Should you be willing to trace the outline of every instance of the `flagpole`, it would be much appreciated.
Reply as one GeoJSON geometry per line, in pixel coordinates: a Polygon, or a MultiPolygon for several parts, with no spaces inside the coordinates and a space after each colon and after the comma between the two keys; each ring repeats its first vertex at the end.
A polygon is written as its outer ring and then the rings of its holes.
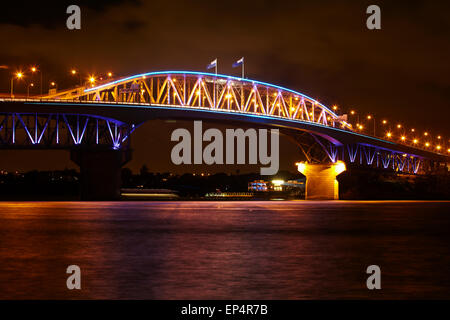
{"type": "Polygon", "coordinates": [[[244,78],[244,65],[245,61],[244,63],[245,59],[243,57],[242,66],[242,78],[244,78]]]}
{"type": "Polygon", "coordinates": [[[214,103],[213,101],[214,105],[213,108],[216,108],[216,85],[217,69],[218,61],[216,57],[215,71],[216,77],[214,79],[213,87],[214,93],[213,91],[214,97],[213,96],[214,103]]]}

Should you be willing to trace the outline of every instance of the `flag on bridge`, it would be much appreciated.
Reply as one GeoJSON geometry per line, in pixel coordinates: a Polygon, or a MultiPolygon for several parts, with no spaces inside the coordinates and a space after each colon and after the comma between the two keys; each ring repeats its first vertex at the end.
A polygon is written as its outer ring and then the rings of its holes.
{"type": "Polygon", "coordinates": [[[232,67],[234,68],[239,66],[242,65],[243,65],[244,61],[244,57],[243,57],[237,61],[234,63],[233,63],[232,67]]]}
{"type": "Polygon", "coordinates": [[[233,63],[232,67],[234,68],[240,66],[242,66],[242,78],[244,78],[244,57],[242,57],[242,58],[238,60],[234,63],[233,63]]]}
{"type": "Polygon", "coordinates": [[[208,70],[212,68],[216,68],[215,69],[217,75],[217,58],[211,62],[207,67],[208,70]]]}

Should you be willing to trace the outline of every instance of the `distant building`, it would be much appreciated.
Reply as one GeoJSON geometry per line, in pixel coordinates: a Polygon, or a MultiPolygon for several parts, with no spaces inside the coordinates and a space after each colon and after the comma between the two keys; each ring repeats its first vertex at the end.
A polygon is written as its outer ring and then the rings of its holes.
{"type": "Polygon", "coordinates": [[[269,191],[268,186],[268,182],[267,182],[263,180],[254,180],[256,181],[249,182],[248,185],[248,191],[253,191],[262,192],[269,191]]]}
{"type": "Polygon", "coordinates": [[[256,180],[248,183],[248,192],[255,192],[284,191],[293,191],[304,190],[305,186],[305,179],[298,179],[296,180],[290,180],[286,181],[282,180],[272,180],[271,182],[262,180],[256,180]]]}

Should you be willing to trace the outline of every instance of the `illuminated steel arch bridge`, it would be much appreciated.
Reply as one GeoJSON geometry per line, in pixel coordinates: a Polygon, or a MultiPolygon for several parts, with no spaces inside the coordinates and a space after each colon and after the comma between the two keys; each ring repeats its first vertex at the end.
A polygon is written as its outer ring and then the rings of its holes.
{"type": "Polygon", "coordinates": [[[414,174],[430,172],[440,165],[450,162],[446,155],[362,134],[354,131],[345,116],[340,116],[324,105],[312,98],[299,92],[264,82],[225,75],[184,71],[164,71],[145,73],[97,84],[91,87],[80,87],[30,99],[0,99],[0,148],[67,148],[100,147],[115,149],[127,149],[130,134],[141,124],[148,120],[171,118],[254,124],[260,126],[276,127],[297,143],[309,163],[334,163],[342,161],[348,164],[356,164],[414,174]]]}

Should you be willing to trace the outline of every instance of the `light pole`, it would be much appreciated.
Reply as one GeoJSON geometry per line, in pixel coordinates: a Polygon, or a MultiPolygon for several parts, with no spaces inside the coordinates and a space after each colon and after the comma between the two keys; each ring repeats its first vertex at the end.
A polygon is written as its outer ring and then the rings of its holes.
{"type": "Polygon", "coordinates": [[[359,123],[359,114],[357,113],[353,110],[351,110],[350,113],[352,116],[355,116],[356,113],[356,119],[357,117],[356,122],[358,125],[359,123]]]}
{"type": "Polygon", "coordinates": [[[374,117],[370,115],[368,115],[367,118],[369,120],[373,119],[373,136],[376,136],[376,124],[375,117],[374,117]]]}
{"type": "Polygon", "coordinates": [[[89,77],[89,82],[91,85],[91,87],[93,87],[96,81],[96,79],[93,75],[89,77]]]}
{"type": "MultiPolygon", "coordinates": [[[[14,76],[12,77],[11,78],[11,98],[15,97],[14,96],[13,92],[14,76]]],[[[15,75],[16,78],[19,79],[21,79],[23,77],[23,73],[21,72],[17,72],[15,75]]]]}
{"type": "Polygon", "coordinates": [[[76,69],[72,69],[71,72],[71,74],[75,76],[77,73],[79,77],[79,81],[81,87],[82,86],[82,82],[81,75],[79,72],[78,73],[76,69]]]}
{"type": "Polygon", "coordinates": [[[40,93],[42,96],[43,90],[43,76],[41,70],[40,71],[37,67],[33,66],[34,67],[30,67],[32,68],[30,69],[33,74],[37,72],[41,73],[40,74],[40,93]]]}
{"type": "Polygon", "coordinates": [[[34,87],[34,83],[31,83],[27,85],[27,97],[29,97],[29,93],[30,87],[34,87]]]}
{"type": "Polygon", "coordinates": [[[50,81],[50,88],[53,89],[53,87],[56,91],[57,90],[57,86],[56,82],[52,81],[51,83],[50,81]]]}

